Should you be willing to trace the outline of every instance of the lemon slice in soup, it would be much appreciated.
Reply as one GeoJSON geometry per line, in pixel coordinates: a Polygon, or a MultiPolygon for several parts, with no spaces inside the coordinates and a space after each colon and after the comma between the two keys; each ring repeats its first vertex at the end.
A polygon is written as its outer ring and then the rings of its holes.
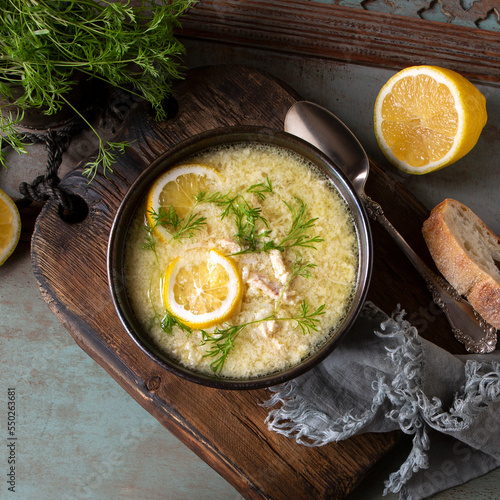
{"type": "Polygon", "coordinates": [[[214,249],[210,250],[203,250],[197,249],[186,253],[171,262],[166,271],[164,283],[164,302],[168,311],[187,326],[197,329],[206,328],[222,322],[232,316],[237,310],[241,302],[243,287],[240,273],[233,259],[214,249]]]}
{"type": "Polygon", "coordinates": [[[219,183],[222,178],[219,172],[215,169],[209,166],[200,164],[186,164],[173,168],[162,175],[155,181],[148,194],[146,214],[149,226],[154,228],[155,234],[162,240],[167,241],[171,236],[165,227],[155,224],[155,216],[159,215],[162,207],[167,213],[172,206],[178,217],[182,219],[187,216],[194,206],[196,202],[195,197],[198,193],[208,190],[219,183]]]}

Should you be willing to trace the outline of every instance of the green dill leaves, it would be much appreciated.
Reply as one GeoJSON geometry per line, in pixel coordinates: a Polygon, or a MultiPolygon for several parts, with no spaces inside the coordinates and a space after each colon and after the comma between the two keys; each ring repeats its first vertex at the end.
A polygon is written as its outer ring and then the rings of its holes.
{"type": "Polygon", "coordinates": [[[295,318],[294,318],[298,325],[301,329],[303,334],[308,334],[312,331],[318,331],[318,325],[320,321],[318,317],[326,313],[325,312],[326,304],[323,304],[314,311],[310,313],[308,304],[304,301],[302,301],[301,306],[301,313],[295,318]]]}
{"type": "Polygon", "coordinates": [[[277,321],[281,322],[288,321],[293,321],[301,330],[303,334],[307,334],[318,329],[320,318],[325,312],[325,304],[321,305],[315,310],[310,312],[307,302],[303,300],[300,306],[300,311],[296,316],[286,317],[279,317],[275,314],[239,325],[231,325],[224,328],[216,327],[212,333],[201,330],[202,338],[201,345],[210,345],[204,357],[216,358],[211,363],[211,367],[215,374],[220,374],[226,361],[227,357],[234,347],[234,342],[240,332],[250,325],[271,321],[277,321]]]}
{"type": "Polygon", "coordinates": [[[174,207],[172,206],[166,208],[160,206],[158,213],[154,211],[149,212],[154,223],[154,227],[161,225],[172,235],[172,240],[191,239],[194,237],[196,232],[199,231],[206,226],[206,217],[200,215],[191,211],[186,217],[182,218],[179,217],[174,207]]]}
{"type": "MultiPolygon", "coordinates": [[[[215,327],[209,331],[203,329],[199,330],[201,346],[206,346],[204,357],[209,359],[211,368],[216,375],[221,374],[228,357],[233,350],[236,340],[242,331],[251,325],[261,324],[267,322],[290,322],[304,335],[319,330],[321,317],[325,312],[325,303],[313,310],[304,299],[299,305],[286,301],[292,281],[298,277],[307,279],[313,277],[313,272],[317,265],[303,256],[302,249],[314,249],[324,240],[313,232],[317,218],[308,217],[308,205],[298,196],[289,201],[275,199],[270,201],[285,204],[280,214],[281,220],[287,217],[290,221],[288,227],[281,228],[280,236],[273,238],[272,221],[267,219],[264,208],[268,197],[275,195],[271,179],[267,177],[263,182],[254,184],[240,193],[231,193],[200,191],[193,196],[193,206],[184,217],[180,217],[174,206],[161,206],[157,213],[149,212],[149,219],[153,226],[146,225],[146,236],[142,247],[156,252],[156,240],[154,228],[160,225],[166,229],[171,236],[171,241],[180,241],[194,238],[207,224],[207,219],[201,210],[202,205],[215,205],[218,219],[231,221],[233,228],[231,236],[239,246],[240,250],[231,254],[232,256],[261,252],[267,253],[274,252],[284,253],[292,249],[287,258],[294,259],[287,274],[286,282],[280,284],[280,294],[274,306],[274,312],[263,318],[240,324],[223,324],[215,327]]],[[[175,328],[180,328],[190,337],[194,331],[168,312],[160,319],[160,326],[165,333],[171,334],[175,328]]]]}
{"type": "Polygon", "coordinates": [[[307,213],[307,205],[299,197],[295,198],[296,203],[293,205],[283,201],[292,214],[292,221],[288,233],[276,244],[273,242],[269,242],[264,245],[264,252],[274,248],[283,252],[286,248],[299,247],[316,249],[316,244],[324,240],[318,236],[312,236],[308,234],[308,230],[314,226],[317,218],[308,219],[306,215],[307,213]]]}
{"type": "Polygon", "coordinates": [[[272,184],[270,179],[266,176],[266,182],[262,183],[259,183],[251,186],[245,191],[248,193],[255,193],[259,198],[262,202],[265,198],[265,194],[273,192],[272,184]]]}
{"type": "Polygon", "coordinates": [[[232,212],[234,204],[238,201],[239,195],[232,197],[228,194],[223,194],[219,192],[209,193],[202,191],[197,193],[194,198],[197,205],[206,204],[210,203],[222,208],[223,210],[220,216],[221,220],[228,216],[232,212]]]}
{"type": "Polygon", "coordinates": [[[227,357],[234,348],[234,341],[241,331],[247,327],[250,323],[246,323],[244,324],[230,326],[224,329],[216,328],[211,334],[203,330],[201,331],[202,335],[202,346],[209,344],[209,348],[204,356],[205,357],[216,358],[209,364],[215,374],[220,374],[224,366],[227,357]]]}
{"type": "Polygon", "coordinates": [[[271,232],[267,220],[262,215],[262,209],[259,207],[252,207],[245,201],[232,205],[232,212],[237,229],[234,237],[236,241],[242,249],[238,254],[255,252],[260,250],[263,240],[269,237],[271,232]],[[260,222],[261,229],[258,224],[260,222]]]}
{"type": "Polygon", "coordinates": [[[282,252],[286,249],[295,247],[310,248],[316,249],[316,244],[324,240],[318,236],[312,236],[307,233],[315,224],[317,218],[309,219],[306,218],[307,205],[299,198],[295,198],[296,203],[293,205],[283,201],[292,214],[292,219],[290,227],[286,235],[276,242],[270,238],[271,231],[267,220],[262,216],[260,208],[251,209],[250,207],[238,205],[234,212],[235,216],[235,220],[238,230],[235,236],[242,249],[239,253],[249,253],[259,251],[268,252],[274,249],[278,250],[282,252]],[[257,224],[260,222],[260,230],[257,224]]]}
{"type": "Polygon", "coordinates": [[[160,324],[161,328],[164,332],[168,334],[172,334],[174,325],[178,327],[182,330],[187,333],[188,337],[192,333],[192,329],[179,320],[169,312],[167,310],[165,316],[161,319],[160,324]]]}
{"type": "MultiPolygon", "coordinates": [[[[162,103],[171,95],[173,82],[183,76],[182,57],[185,53],[184,46],[175,37],[174,29],[180,26],[180,18],[197,0],[147,0],[133,3],[104,0],[58,1],[41,0],[33,1],[5,0],[2,4],[2,14],[0,18],[0,70],[2,74],[0,94],[5,97],[12,96],[11,85],[21,89],[13,103],[21,109],[42,108],[47,115],[56,113],[67,101],[67,93],[74,88],[80,76],[96,79],[150,102],[158,120],[164,120],[168,114],[162,103]]],[[[124,144],[104,141],[93,129],[99,139],[99,151],[96,159],[86,165],[84,172],[92,181],[100,167],[104,173],[108,172],[124,144]]],[[[19,146],[14,133],[6,131],[9,142],[19,146]]],[[[86,122],[85,117],[77,111],[77,115],[86,122]]],[[[0,162],[4,163],[6,159],[0,155],[0,162]]]]}
{"type": "Polygon", "coordinates": [[[173,236],[173,239],[193,238],[195,232],[201,230],[206,224],[206,217],[201,216],[196,213],[192,213],[182,220],[173,236]]]}
{"type": "Polygon", "coordinates": [[[96,132],[99,142],[98,152],[96,158],[86,163],[82,172],[85,176],[89,178],[89,183],[93,180],[97,174],[99,167],[102,169],[103,174],[113,173],[113,165],[117,159],[118,155],[124,152],[129,145],[129,142],[104,142],[96,132]]]}

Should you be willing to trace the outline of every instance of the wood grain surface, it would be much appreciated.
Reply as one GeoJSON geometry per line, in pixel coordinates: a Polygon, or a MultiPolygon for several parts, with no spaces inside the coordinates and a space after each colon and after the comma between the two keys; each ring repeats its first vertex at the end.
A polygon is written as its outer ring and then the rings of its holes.
{"type": "Polygon", "coordinates": [[[305,0],[201,0],[183,19],[179,35],[195,39],[208,40],[281,52],[394,69],[421,64],[430,64],[442,66],[452,69],[471,79],[498,83],[500,79],[498,68],[500,61],[500,33],[486,30],[349,7],[305,0]]]}
{"type": "MultiPolygon", "coordinates": [[[[271,396],[267,390],[243,391],[225,391],[207,388],[180,379],[159,367],[140,351],[124,330],[114,310],[108,287],[106,268],[107,243],[113,219],[120,202],[131,183],[152,160],[184,139],[206,130],[226,125],[261,125],[282,129],[285,112],[299,97],[285,85],[264,73],[245,67],[224,66],[193,69],[175,91],[180,111],[167,122],[156,123],[146,105],[138,105],[116,138],[133,141],[131,147],[119,159],[109,177],[98,175],[92,183],[82,176],[80,167],[67,175],[60,184],[69,192],[81,197],[88,207],[88,215],[79,223],[67,223],[62,220],[56,203],[47,203],[37,220],[32,241],[32,260],[35,274],[44,299],[83,350],[101,365],[136,400],[162,424],[207,462],[247,498],[287,499],[292,491],[296,499],[343,498],[354,489],[366,472],[399,441],[400,433],[368,434],[318,448],[304,447],[285,437],[269,432],[264,422],[268,412],[260,405],[271,396]]],[[[381,228],[373,226],[375,253],[374,274],[368,297],[390,314],[400,300],[404,304],[412,321],[420,324],[423,335],[452,350],[463,352],[457,342],[453,341],[443,317],[437,313],[421,279],[403,255],[381,228]]],[[[373,164],[367,190],[370,196],[382,204],[388,217],[422,256],[429,261],[420,232],[421,223],[427,214],[425,209],[391,177],[373,164]]]]}

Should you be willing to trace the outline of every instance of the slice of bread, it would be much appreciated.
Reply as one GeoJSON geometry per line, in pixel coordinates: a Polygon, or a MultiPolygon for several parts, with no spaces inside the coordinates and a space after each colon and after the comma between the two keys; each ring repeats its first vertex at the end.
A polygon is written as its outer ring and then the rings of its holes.
{"type": "Polygon", "coordinates": [[[432,257],[441,273],[458,292],[466,297],[476,311],[494,327],[500,330],[500,239],[467,207],[454,199],[446,199],[432,210],[429,218],[424,222],[422,232],[432,257]]]}

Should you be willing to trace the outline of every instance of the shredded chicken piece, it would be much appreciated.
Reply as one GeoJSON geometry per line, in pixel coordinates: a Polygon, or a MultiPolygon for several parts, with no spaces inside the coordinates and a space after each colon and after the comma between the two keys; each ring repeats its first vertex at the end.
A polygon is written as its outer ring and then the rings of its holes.
{"type": "Polygon", "coordinates": [[[241,276],[243,281],[246,282],[247,282],[249,276],[250,270],[249,271],[249,266],[245,265],[242,266],[242,271],[241,276]]]}
{"type": "Polygon", "coordinates": [[[251,273],[249,276],[247,281],[250,287],[251,287],[262,292],[266,295],[275,300],[278,300],[281,292],[280,287],[276,283],[272,282],[266,277],[260,274],[251,273]]]}
{"type": "Polygon", "coordinates": [[[282,285],[286,284],[289,278],[289,273],[286,267],[285,263],[283,259],[282,252],[276,249],[274,249],[269,251],[269,256],[275,275],[275,277],[279,280],[282,285]]]}
{"type": "Polygon", "coordinates": [[[252,289],[258,290],[274,300],[279,300],[280,296],[283,303],[290,305],[295,305],[300,300],[295,291],[287,290],[282,294],[284,287],[277,283],[270,280],[265,276],[253,273],[249,275],[247,282],[252,289]]]}
{"type": "Polygon", "coordinates": [[[218,245],[223,249],[229,252],[230,253],[235,253],[240,251],[241,249],[240,245],[233,240],[227,239],[222,239],[218,241],[218,245]]]}
{"type": "MultiPolygon", "coordinates": [[[[258,324],[258,328],[261,336],[265,338],[269,338],[279,329],[280,325],[278,321],[273,320],[264,321],[258,324]]],[[[274,311],[274,307],[270,305],[267,306],[256,313],[255,319],[261,320],[272,315],[274,311]]]]}
{"type": "Polygon", "coordinates": [[[266,321],[262,322],[259,324],[259,328],[262,334],[266,337],[270,336],[278,330],[279,322],[278,322],[274,320],[269,320],[271,321],[266,321]]]}

